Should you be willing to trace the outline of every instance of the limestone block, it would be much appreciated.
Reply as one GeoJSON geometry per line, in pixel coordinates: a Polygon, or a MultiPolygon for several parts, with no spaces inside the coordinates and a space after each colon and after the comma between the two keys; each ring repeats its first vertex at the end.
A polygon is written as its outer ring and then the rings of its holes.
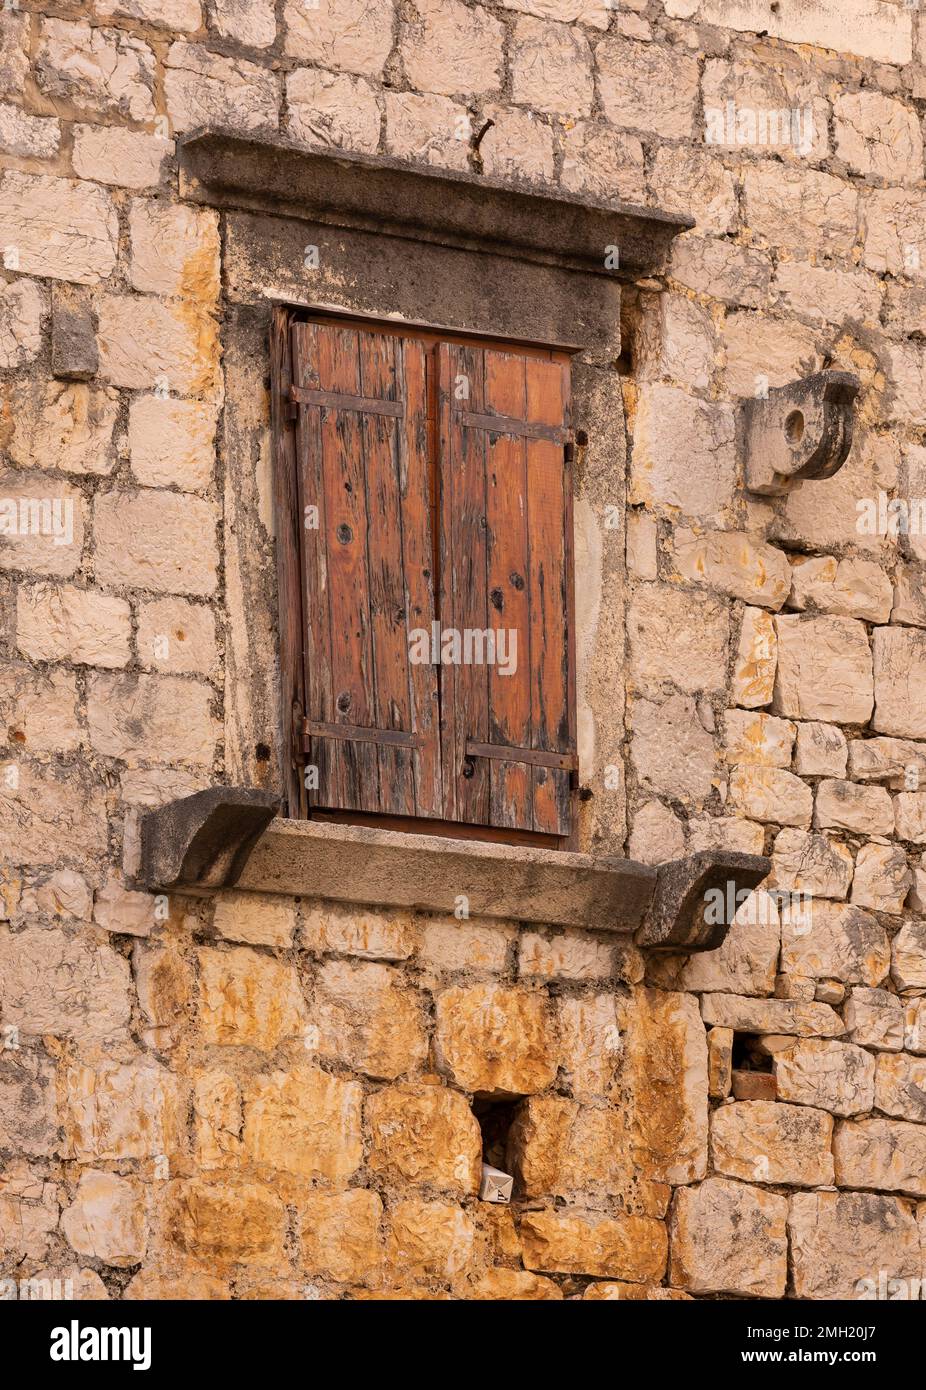
{"type": "Polygon", "coordinates": [[[646,44],[622,37],[609,37],[599,43],[596,50],[599,89],[606,118],[613,124],[655,134],[667,139],[689,139],[692,134],[698,95],[698,70],[696,58],[668,51],[654,44],[646,44]]]}
{"type": "Polygon", "coordinates": [[[147,1040],[159,1050],[167,1050],[178,1042],[186,1025],[188,1005],[194,994],[194,984],[189,964],[174,942],[169,942],[164,945],[149,945],[138,942],[133,950],[133,965],[140,1010],[148,1027],[147,1040]]]}
{"type": "Polygon", "coordinates": [[[120,1037],[130,1016],[128,962],[108,945],[100,945],[85,936],[70,937],[61,930],[31,926],[14,935],[4,928],[0,937],[0,1003],[4,1023],[16,1026],[22,1035],[51,1035],[90,1044],[120,1037]]]}
{"type": "Polygon", "coordinates": [[[98,753],[131,763],[158,761],[211,767],[217,731],[211,713],[212,689],[203,683],[170,676],[101,675],[89,678],[87,715],[91,744],[98,753]]]}
{"type": "Polygon", "coordinates": [[[850,990],[844,1016],[848,1039],[853,1043],[876,1050],[899,1051],[905,1044],[905,1027],[902,1001],[888,990],[863,987],[856,987],[850,990]]]}
{"type": "Polygon", "coordinates": [[[442,1189],[468,1195],[478,1193],[482,1162],[482,1142],[479,1125],[464,1096],[435,1084],[408,1083],[384,1088],[367,1099],[365,1118],[370,1137],[369,1166],[384,1175],[387,1181],[403,1180],[417,1185],[430,1184],[442,1189]]]}
{"type": "Polygon", "coordinates": [[[165,163],[174,153],[174,142],[161,136],[106,126],[75,124],[73,128],[73,142],[72,161],[75,172],[80,178],[134,190],[156,188],[160,183],[165,163]]]}
{"type": "Polygon", "coordinates": [[[564,188],[595,198],[619,197],[623,200],[638,203],[645,198],[644,152],[641,141],[635,136],[593,121],[578,121],[563,131],[564,154],[561,179],[564,188]]]}
{"type": "Polygon", "coordinates": [[[9,170],[0,177],[0,243],[8,260],[14,248],[18,267],[22,273],[92,285],[106,279],[115,265],[118,234],[116,213],[109,196],[95,184],[43,175],[32,175],[9,170]]]}
{"type": "Polygon", "coordinates": [[[213,0],[213,26],[222,37],[230,38],[249,47],[255,48],[266,47],[273,43],[276,33],[275,5],[272,0],[213,0]]]}
{"type": "MultiPolygon", "coordinates": [[[[223,127],[250,134],[271,133],[278,125],[279,92],[276,75],[243,58],[221,56],[199,45],[179,41],[172,44],[166,56],[164,87],[172,129],[179,134],[203,126],[223,127]]],[[[310,22],[319,13],[314,11],[306,16],[310,22]]]]}
{"type": "Polygon", "coordinates": [[[874,91],[868,90],[841,94],[834,103],[836,157],[845,161],[851,171],[865,177],[872,177],[893,184],[919,182],[923,177],[923,141],[916,113],[902,102],[874,91]]]}
{"type": "Polygon", "coordinates": [[[311,69],[298,69],[286,78],[287,118],[287,134],[293,141],[315,148],[332,147],[349,149],[374,154],[379,146],[381,119],[380,107],[375,90],[363,78],[311,69]]]}
{"type": "Polygon", "coordinates": [[[721,688],[724,682],[729,623],[726,607],[718,602],[664,584],[640,585],[634,593],[628,614],[627,626],[631,660],[631,678],[639,690],[653,694],[665,680],[688,692],[721,688]]]}
{"type": "Polygon", "coordinates": [[[169,597],[140,603],[138,607],[137,645],[140,664],[164,674],[201,674],[214,679],[219,661],[216,641],[215,618],[209,607],[182,599],[169,597]]]}
{"type": "Polygon", "coordinates": [[[292,945],[296,917],[294,900],[283,896],[227,891],[219,895],[216,901],[213,924],[216,933],[224,939],[259,946],[286,948],[292,945]]]}
{"type": "Polygon", "coordinates": [[[757,608],[745,607],[735,661],[731,694],[736,704],[752,709],[770,704],[772,700],[777,661],[777,637],[771,614],[757,608]]]}
{"type": "Polygon", "coordinates": [[[712,737],[702,724],[695,701],[689,695],[674,694],[660,702],[640,699],[634,702],[632,709],[631,755],[642,791],[659,793],[687,802],[701,802],[710,795],[716,770],[716,750],[712,737]]]}
{"type": "MultiPolygon", "coordinates": [[[[392,46],[393,6],[390,0],[373,0],[372,4],[359,0],[319,0],[318,8],[311,10],[297,0],[287,0],[284,6],[285,52],[297,58],[309,60],[331,70],[378,77],[392,46]]],[[[420,89],[424,85],[409,75],[412,86],[420,89]]]]}
{"type": "Polygon", "coordinates": [[[894,831],[894,808],[890,797],[884,788],[859,786],[846,780],[828,779],[818,783],[813,823],[819,828],[842,829],[860,834],[879,835],[891,835],[894,831]]]}
{"type": "Polygon", "coordinates": [[[736,474],[735,428],[732,408],[726,404],[698,399],[676,388],[659,384],[647,385],[641,389],[635,424],[629,502],[708,520],[719,519],[730,498],[736,474]]]}
{"type": "Polygon", "coordinates": [[[300,1253],[302,1265],[308,1274],[346,1283],[377,1285],[380,1279],[384,1251],[380,1229],[383,1211],[382,1201],[375,1192],[359,1188],[340,1193],[311,1192],[299,1202],[301,1237],[300,1253]]]}
{"type": "Polygon", "coordinates": [[[579,1099],[606,1098],[616,1093],[622,1061],[623,1045],[621,1021],[613,992],[593,995],[561,998],[557,1001],[557,1016],[559,1039],[559,1058],[565,1081],[574,1097],[579,1099]]]}
{"type": "Polygon", "coordinates": [[[783,829],[777,836],[774,844],[770,885],[791,892],[838,900],[847,897],[853,871],[852,854],[846,846],[824,834],[793,829],[783,829]]]}
{"type": "Polygon", "coordinates": [[[363,1153],[360,1129],[361,1087],[358,1083],[311,1066],[255,1077],[244,1087],[243,1151],[250,1163],[302,1177],[344,1184],[359,1166],[363,1153]]]}
{"type": "Polygon", "coordinates": [[[527,1212],[522,1218],[521,1231],[524,1248],[524,1264],[531,1270],[612,1277],[638,1283],[660,1280],[665,1270],[667,1241],[664,1223],[647,1217],[624,1216],[611,1218],[596,1212],[584,1212],[573,1208],[568,1210],[548,1210],[527,1212]]]}
{"type": "Polygon", "coordinates": [[[556,935],[545,935],[536,931],[522,931],[519,936],[518,959],[518,972],[524,978],[551,979],[582,981],[608,979],[615,968],[614,945],[599,934],[573,929],[567,929],[556,935]]]}
{"type": "Polygon", "coordinates": [[[391,1080],[418,1067],[427,1056],[428,1046],[419,1000],[400,971],[379,963],[331,960],[319,969],[312,1019],[319,1031],[319,1055],[335,1058],[370,1076],[391,1080]]]}
{"type": "Polygon", "coordinates": [[[90,1161],[171,1157],[181,1151],[186,1120],[187,1097],[181,1082],[164,1068],[153,1063],[144,1062],[121,1064],[108,1061],[97,1067],[75,1065],[67,1068],[62,1079],[61,1093],[64,1116],[64,1155],[82,1162],[90,1161]]]}
{"type": "Polygon", "coordinates": [[[484,172],[494,178],[526,182],[550,183],[554,177],[554,144],[552,128],[529,111],[510,110],[499,106],[491,106],[484,110],[485,118],[494,121],[478,146],[484,172]]]}
{"type": "Polygon", "coordinates": [[[848,748],[845,736],[838,726],[812,721],[797,724],[797,738],[794,760],[794,771],[801,776],[820,776],[842,778],[846,775],[848,748]]]}
{"type": "Polygon", "coordinates": [[[250,1046],[271,1052],[282,1040],[303,1035],[306,1024],[304,1002],[294,967],[245,947],[237,947],[226,950],[204,947],[198,951],[200,974],[199,1017],[204,1040],[209,1044],[224,1046],[250,1046]]]}
{"type": "Polygon", "coordinates": [[[472,1255],[475,1231],[471,1216],[455,1204],[409,1199],[397,1203],[390,1210],[386,1254],[386,1273],[392,1282],[437,1280],[444,1284],[458,1275],[469,1265],[472,1255]]]}
{"type": "Polygon", "coordinates": [[[92,590],[84,590],[68,585],[41,584],[20,587],[17,596],[17,646],[23,655],[35,661],[67,661],[102,667],[123,667],[130,658],[131,610],[126,601],[92,590]]]}
{"type": "MultiPolygon", "coordinates": [[[[45,670],[22,663],[11,663],[0,669],[0,720],[6,728],[11,749],[32,754],[45,751],[59,754],[77,749],[85,741],[78,719],[78,693],[75,673],[59,669],[45,670]]],[[[11,777],[9,771],[4,771],[4,781],[11,777]]]]}
{"type": "Polygon", "coordinates": [[[42,317],[48,307],[44,289],[32,281],[23,279],[0,284],[0,364],[4,369],[17,368],[35,359],[41,347],[41,329],[42,317]]]}
{"type": "MultiPolygon", "coordinates": [[[[900,846],[870,843],[862,846],[857,855],[851,898],[853,904],[876,911],[900,914],[912,882],[912,874],[908,866],[906,854],[900,846]]],[[[909,838],[899,829],[900,838],[909,838]]]]}
{"type": "Polygon", "coordinates": [[[545,1089],[555,1078],[558,1060],[553,1025],[545,995],[492,983],[449,988],[437,997],[435,1044],[439,1067],[464,1089],[486,1095],[524,1095],[545,1089]]]}
{"type": "Polygon", "coordinates": [[[679,574],[693,583],[701,583],[736,598],[777,611],[786,600],[791,580],[791,571],[784,552],[737,531],[710,532],[700,538],[687,530],[677,529],[674,534],[674,558],[679,574]]]}
{"type": "Polygon", "coordinates": [[[510,942],[515,939],[517,932],[515,927],[488,921],[459,921],[454,917],[440,918],[427,917],[423,919],[420,952],[421,963],[432,969],[443,972],[470,970],[481,972],[499,972],[505,969],[510,942]]]}
{"type": "MultiPolygon", "coordinates": [[[[476,95],[497,89],[501,81],[505,30],[497,20],[482,8],[472,9],[454,0],[416,0],[410,19],[403,27],[400,49],[406,77],[415,90],[446,95],[476,95]]],[[[387,10],[383,46],[383,59],[391,46],[391,5],[387,10]]]]}
{"type": "Polygon", "coordinates": [[[217,329],[214,319],[195,301],[166,303],[154,298],[120,294],[106,294],[98,302],[100,375],[114,385],[135,389],[160,388],[183,395],[196,395],[212,391],[216,383],[219,354],[217,329]]]}
{"type": "Polygon", "coordinates": [[[245,1181],[230,1182],[224,1175],[220,1182],[211,1183],[196,1179],[186,1179],[172,1184],[165,1203],[165,1235],[168,1244],[213,1270],[223,1270],[237,1263],[277,1270],[284,1266],[284,1239],[286,1231],[286,1209],[279,1197],[269,1188],[245,1181]]]}
{"type": "Polygon", "coordinates": [[[830,1152],[833,1126],[832,1117],[821,1110],[762,1101],[746,1101],[720,1107],[713,1112],[711,1123],[711,1156],[715,1171],[746,1182],[779,1183],[800,1186],[828,1185],[833,1183],[833,1160],[830,1152]]]}
{"type": "Polygon", "coordinates": [[[782,912],[782,970],[802,976],[877,987],[886,978],[890,967],[890,944],[886,933],[875,918],[855,906],[815,900],[810,903],[800,902],[785,905],[782,912]]]}
{"type": "Polygon", "coordinates": [[[9,447],[12,459],[20,468],[55,469],[74,474],[109,475],[116,463],[113,435],[119,412],[118,394],[111,389],[92,387],[82,382],[56,381],[34,381],[25,388],[17,387],[13,434],[9,447]]]}
{"type": "Polygon", "coordinates": [[[854,1044],[809,1038],[801,1040],[790,1047],[775,1052],[773,1056],[773,1070],[780,1099],[819,1108],[837,1115],[855,1115],[871,1110],[874,1100],[875,1060],[872,1055],[854,1044]]]}
{"type": "Polygon", "coordinates": [[[714,1176],[696,1187],[680,1188],[675,1197],[670,1225],[671,1237],[670,1280],[673,1285],[699,1293],[725,1293],[742,1296],[783,1297],[787,1278],[787,1242],[786,1233],[787,1199],[764,1190],[714,1176]]]}
{"type": "Polygon", "coordinates": [[[803,611],[809,609],[883,624],[889,620],[892,606],[892,587],[889,579],[881,567],[869,561],[852,558],[837,561],[835,556],[795,557],[791,570],[792,586],[788,601],[790,607],[803,611]]]}
{"type": "Polygon", "coordinates": [[[867,723],[872,713],[873,698],[872,659],[865,627],[857,620],[835,617],[812,618],[786,615],[774,619],[778,642],[778,661],[773,708],[775,713],[798,719],[813,719],[838,723],[867,723]]]}
{"type": "Polygon", "coordinates": [[[864,1192],[795,1193],[791,1199],[788,1225],[792,1254],[795,1295],[801,1299],[852,1299],[876,1296],[870,1290],[877,1287],[880,1270],[889,1270],[892,1277],[919,1277],[920,1269],[916,1224],[906,1206],[895,1198],[864,1192]]]}
{"type": "Polygon", "coordinates": [[[926,1129],[922,1125],[878,1118],[844,1121],[837,1126],[833,1149],[836,1167],[836,1183],[841,1186],[894,1191],[921,1198],[926,1196],[926,1129]]]}
{"type": "Polygon", "coordinates": [[[909,62],[912,55],[912,21],[910,12],[883,0],[843,0],[838,8],[821,5],[806,6],[801,0],[781,0],[776,10],[771,11],[766,0],[702,0],[698,16],[703,22],[740,32],[763,33],[796,44],[808,44],[899,65],[909,62]]]}
{"type": "Polygon", "coordinates": [[[47,97],[63,99],[87,110],[111,113],[138,122],[153,120],[154,114],[155,56],[149,45],[140,38],[123,30],[92,27],[85,23],[46,18],[42,22],[36,60],[36,81],[47,97]]]}
{"type": "Polygon", "coordinates": [[[467,107],[440,95],[385,91],[384,95],[386,115],[386,148],[389,153],[399,158],[413,160],[432,166],[454,168],[465,170],[469,168],[469,144],[471,125],[467,107]]]}
{"type": "Polygon", "coordinates": [[[906,628],[878,628],[873,633],[875,708],[871,727],[882,733],[912,738],[926,738],[926,634],[906,628]]]}
{"type": "Polygon", "coordinates": [[[926,921],[914,920],[906,921],[892,942],[891,977],[896,987],[901,991],[926,989],[926,921]]]}
{"type": "Polygon", "coordinates": [[[813,807],[813,795],[811,789],[796,776],[782,768],[758,766],[747,764],[733,769],[729,784],[730,805],[744,815],[755,820],[793,826],[809,826],[813,807]]]}
{"type": "Polygon", "coordinates": [[[24,1047],[0,1050],[0,1147],[7,1151],[30,1156],[50,1156],[58,1151],[58,1109],[53,1067],[39,1051],[24,1047]]]}
{"type": "Polygon", "coordinates": [[[135,493],[114,491],[98,497],[95,504],[96,576],[103,583],[202,596],[211,595],[217,583],[216,516],[214,505],[201,499],[160,490],[148,489],[135,493]]]}
{"type": "Polygon", "coordinates": [[[903,1054],[883,1052],[878,1058],[875,1082],[875,1107],[888,1115],[922,1124],[926,1123],[926,1059],[911,1057],[903,1054]]]}
{"type": "Polygon", "coordinates": [[[774,999],[756,999],[720,993],[703,994],[701,1001],[702,1018],[706,1024],[729,1027],[737,1031],[761,1034],[798,1034],[810,1037],[829,1037],[844,1032],[843,1023],[837,1014],[826,1004],[774,999]]]}
{"type": "Polygon", "coordinates": [[[802,167],[770,161],[761,161],[745,168],[743,180],[747,224],[755,236],[762,238],[771,246],[804,255],[808,247],[825,243],[835,254],[850,255],[857,237],[858,195],[854,186],[831,175],[802,167]]]}
{"type": "Polygon", "coordinates": [[[137,1264],[145,1257],[147,1242],[147,1226],[143,1203],[143,1187],[139,1182],[94,1169],[82,1171],[74,1202],[61,1215],[61,1228],[70,1245],[78,1254],[98,1258],[106,1265],[125,1267],[137,1264]]]}

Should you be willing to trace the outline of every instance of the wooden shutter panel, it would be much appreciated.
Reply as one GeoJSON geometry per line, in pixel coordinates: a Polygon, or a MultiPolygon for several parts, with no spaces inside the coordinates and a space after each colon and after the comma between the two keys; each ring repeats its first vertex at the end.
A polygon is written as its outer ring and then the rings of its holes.
{"type": "Polygon", "coordinates": [[[292,325],[293,394],[297,404],[297,457],[301,508],[318,507],[318,528],[302,529],[303,556],[307,761],[318,768],[318,788],[307,792],[308,805],[359,811],[434,817],[442,813],[437,675],[434,666],[411,661],[409,635],[413,628],[430,630],[434,618],[426,352],[422,342],[352,328],[299,322],[292,325]]]}
{"type": "Polygon", "coordinates": [[[569,376],[566,364],[528,355],[447,343],[440,347],[441,621],[443,630],[504,630],[517,636],[517,665],[513,674],[504,674],[497,645],[495,664],[462,663],[442,665],[442,751],[445,816],[449,819],[566,836],[570,831],[570,772],[576,765],[571,649],[571,481],[568,450],[569,376]]]}

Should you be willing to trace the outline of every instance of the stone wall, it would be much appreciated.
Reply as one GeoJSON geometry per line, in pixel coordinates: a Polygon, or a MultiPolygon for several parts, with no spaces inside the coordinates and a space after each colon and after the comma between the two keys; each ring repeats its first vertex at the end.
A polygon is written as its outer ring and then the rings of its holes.
{"type": "MultiPolygon", "coordinates": [[[[526,0],[480,5],[451,0],[109,0],[58,6],[22,2],[0,9],[0,498],[16,500],[0,549],[0,1273],[71,1279],[75,1296],[518,1297],[853,1296],[923,1275],[926,1234],[926,882],[920,860],[926,840],[926,595],[922,522],[904,535],[887,504],[926,498],[926,227],[921,103],[926,94],[926,11],[903,0],[526,0]],[[719,953],[648,962],[609,935],[413,916],[240,894],[167,901],[133,890],[138,811],[219,781],[276,787],[279,750],[265,320],[268,273],[246,218],[179,200],[174,139],[203,125],[402,158],[692,213],[698,226],[676,242],[670,274],[624,287],[625,355],[576,368],[591,440],[578,465],[580,748],[585,782],[582,847],[656,862],[712,845],[773,853],[772,890],[812,895],[812,908],[756,894],[719,953]],[[775,501],[745,494],[736,446],[735,401],[832,364],[862,379],[857,443],[842,473],[775,501]],[[479,1112],[498,1106],[519,1187],[511,1209],[478,1202],[479,1112]]],[[[378,264],[361,244],[336,274],[339,302],[360,306],[378,264]]],[[[284,288],[299,299],[318,295],[319,280],[293,255],[284,288]]]]}

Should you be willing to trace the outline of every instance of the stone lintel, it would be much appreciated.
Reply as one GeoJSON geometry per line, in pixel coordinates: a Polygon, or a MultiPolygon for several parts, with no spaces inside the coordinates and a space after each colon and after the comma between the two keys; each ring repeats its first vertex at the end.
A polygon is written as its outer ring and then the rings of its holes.
{"type": "Polygon", "coordinates": [[[633,276],[663,270],[672,238],[695,224],[689,216],[629,204],[597,202],[516,185],[465,172],[413,166],[395,158],[300,147],[281,142],[202,129],[178,141],[182,196],[206,204],[263,210],[329,224],[487,252],[496,249],[519,257],[575,267],[613,277],[616,271],[605,266],[608,248],[617,247],[620,272],[633,276]]]}
{"type": "Polygon", "coordinates": [[[625,859],[305,820],[275,818],[277,800],[266,792],[221,787],[194,794],[149,812],[142,818],[142,883],[151,891],[209,892],[234,884],[239,890],[309,897],[368,906],[399,907],[452,914],[465,898],[470,916],[577,927],[627,935],[636,932],[639,945],[680,952],[712,949],[722,942],[730,922],[705,923],[708,890],[751,888],[767,875],[770,865],[766,858],[712,850],[656,868],[625,859]]]}

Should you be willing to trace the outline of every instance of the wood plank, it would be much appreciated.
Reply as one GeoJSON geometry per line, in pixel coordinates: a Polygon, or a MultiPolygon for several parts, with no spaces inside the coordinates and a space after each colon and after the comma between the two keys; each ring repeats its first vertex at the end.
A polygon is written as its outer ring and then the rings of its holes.
{"type": "MultiPolygon", "coordinates": [[[[528,580],[530,563],[527,506],[526,441],[523,436],[488,435],[486,477],[488,625],[505,632],[509,646],[506,653],[509,662],[514,654],[515,670],[506,676],[497,662],[488,668],[489,744],[531,745],[530,645],[531,641],[528,580]]],[[[491,824],[523,829],[532,829],[531,769],[517,761],[492,761],[489,768],[491,824]]],[[[486,409],[524,420],[526,412],[525,360],[517,355],[486,351],[486,409]]]]}
{"type": "MultiPolygon", "coordinates": [[[[319,410],[299,410],[296,424],[303,579],[304,668],[305,712],[310,718],[326,721],[334,718],[334,701],[332,684],[330,600],[326,555],[326,512],[320,420],[319,410]],[[318,525],[308,529],[305,524],[307,507],[317,507],[318,525]]],[[[306,791],[306,806],[339,804],[343,782],[341,749],[316,741],[306,751],[306,766],[317,770],[318,787],[306,791]]],[[[293,323],[291,334],[294,376],[298,385],[318,382],[318,329],[313,324],[293,323]]]]}
{"type": "MultiPolygon", "coordinates": [[[[366,477],[368,554],[373,686],[373,723],[380,729],[409,730],[411,725],[408,673],[408,651],[398,455],[400,430],[396,419],[367,411],[360,420],[366,477]]],[[[365,398],[379,397],[384,405],[394,404],[402,388],[396,377],[402,366],[397,339],[382,335],[359,334],[361,388],[365,398]]],[[[381,746],[378,753],[379,809],[386,813],[411,815],[415,812],[414,779],[411,755],[407,748],[381,746]]]]}
{"type": "MultiPolygon", "coordinates": [[[[569,436],[566,430],[543,423],[514,417],[504,412],[492,413],[477,413],[461,411],[460,418],[464,428],[484,430],[494,434],[502,434],[518,437],[541,439],[563,444],[568,441],[569,436]]],[[[488,354],[493,357],[505,357],[509,354],[488,354]]]]}
{"type": "MultiPolygon", "coordinates": [[[[549,751],[570,751],[574,747],[569,718],[568,693],[570,635],[567,620],[566,509],[565,489],[567,476],[563,447],[544,441],[531,441],[528,446],[528,523],[531,537],[530,600],[532,639],[532,746],[549,751]]],[[[533,829],[546,833],[568,835],[570,827],[570,799],[569,776],[565,771],[533,769],[533,829]]],[[[534,418],[563,421],[566,415],[568,383],[564,368],[556,363],[531,362],[527,366],[528,413],[534,418]]]]}
{"type": "MultiPolygon", "coordinates": [[[[452,599],[451,623],[442,617],[443,628],[452,627],[462,644],[467,629],[484,630],[488,627],[486,516],[486,435],[479,431],[464,431],[458,419],[450,419],[450,483],[453,497],[449,519],[443,515],[452,532],[451,572],[448,586],[452,599]]],[[[470,737],[488,741],[488,666],[461,659],[458,663],[441,666],[444,679],[450,673],[455,709],[456,736],[450,773],[456,778],[457,819],[473,823],[490,823],[490,779],[485,762],[465,759],[465,738],[470,737]]],[[[466,399],[478,410],[483,410],[485,397],[485,353],[476,348],[450,348],[452,366],[450,388],[454,400],[466,399]]]]}
{"type": "MultiPolygon", "coordinates": [[[[404,402],[399,399],[382,399],[377,397],[293,387],[291,393],[293,401],[297,404],[329,406],[337,409],[390,417],[402,417],[404,413],[404,402]]],[[[381,352],[388,351],[387,344],[395,341],[382,337],[369,335],[370,346],[381,352]]],[[[364,342],[366,338],[360,337],[360,343],[364,342]]]]}
{"type": "MultiPolygon", "coordinates": [[[[437,471],[431,469],[437,438],[432,438],[428,370],[429,356],[422,343],[407,339],[399,342],[398,355],[402,365],[402,389],[407,405],[404,427],[399,433],[399,489],[405,593],[405,630],[406,654],[413,629],[429,631],[437,615],[435,596],[438,579],[435,562],[437,546],[434,524],[439,499],[432,496],[437,471]]],[[[420,745],[413,755],[415,810],[420,817],[443,815],[440,740],[440,717],[438,671],[434,665],[407,661],[411,729],[420,735],[420,745]]]]}
{"type": "MultiPolygon", "coordinates": [[[[361,418],[353,413],[320,406],[324,489],[326,508],[325,538],[330,594],[332,688],[334,695],[332,721],[375,727],[368,555],[368,516],[361,418]]],[[[360,395],[359,340],[355,330],[325,327],[318,330],[319,390],[360,395]]],[[[338,804],[353,810],[379,810],[378,752],[372,744],[346,743],[341,745],[342,774],[338,804]]]]}
{"type": "Polygon", "coordinates": [[[292,384],[292,359],[289,311],[279,306],[273,310],[270,332],[271,375],[271,425],[273,445],[273,497],[275,522],[281,700],[281,746],[278,751],[287,814],[294,818],[306,815],[307,805],[302,767],[303,762],[297,740],[298,728],[305,711],[305,693],[302,573],[302,515],[295,425],[289,420],[286,405],[292,384]]]}

